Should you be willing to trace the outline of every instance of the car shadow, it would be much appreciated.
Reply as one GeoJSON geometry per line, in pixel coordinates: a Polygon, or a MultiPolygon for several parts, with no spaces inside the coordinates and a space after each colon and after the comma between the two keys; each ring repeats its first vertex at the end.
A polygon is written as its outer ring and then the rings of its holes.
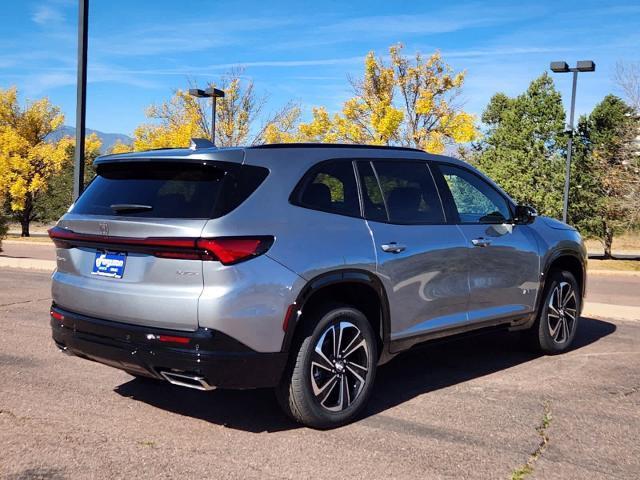
{"type": "MultiPolygon", "coordinates": [[[[371,416],[403,403],[417,396],[507,369],[532,360],[541,356],[526,351],[517,333],[495,332],[491,334],[451,339],[425,345],[400,355],[379,368],[372,397],[361,418],[371,416]]],[[[220,389],[209,392],[202,392],[174,386],[164,382],[141,379],[134,379],[117,387],[114,392],[161,409],[235,429],[254,433],[283,431],[301,427],[282,413],[271,389],[262,389],[241,391],[220,389]]],[[[580,327],[571,350],[580,349],[615,332],[617,326],[606,321],[582,317],[580,321],[580,327]]]]}

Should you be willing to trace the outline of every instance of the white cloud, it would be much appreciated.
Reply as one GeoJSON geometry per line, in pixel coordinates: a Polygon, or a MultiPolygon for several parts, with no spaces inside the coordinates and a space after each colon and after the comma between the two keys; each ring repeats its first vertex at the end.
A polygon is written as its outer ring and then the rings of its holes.
{"type": "Polygon", "coordinates": [[[36,24],[45,26],[52,24],[58,24],[64,22],[65,17],[59,5],[49,4],[42,4],[37,6],[31,18],[36,24]]]}
{"type": "Polygon", "coordinates": [[[133,29],[126,31],[112,33],[108,36],[91,39],[94,50],[104,55],[133,56],[150,56],[162,54],[196,52],[218,47],[234,45],[248,41],[249,34],[261,32],[289,25],[295,22],[295,18],[277,18],[267,19],[263,18],[227,19],[223,22],[216,18],[211,20],[205,19],[193,22],[169,23],[133,29]]]}
{"type": "Polygon", "coordinates": [[[498,47],[496,48],[473,49],[467,50],[463,50],[443,51],[442,54],[445,58],[464,58],[487,57],[501,56],[518,55],[530,55],[544,53],[550,53],[566,51],[571,49],[564,47],[498,47]]]}
{"type": "Polygon", "coordinates": [[[66,86],[75,85],[76,81],[76,77],[73,73],[59,72],[48,72],[44,73],[25,75],[19,83],[19,84],[28,96],[36,96],[53,89],[66,86]]]}

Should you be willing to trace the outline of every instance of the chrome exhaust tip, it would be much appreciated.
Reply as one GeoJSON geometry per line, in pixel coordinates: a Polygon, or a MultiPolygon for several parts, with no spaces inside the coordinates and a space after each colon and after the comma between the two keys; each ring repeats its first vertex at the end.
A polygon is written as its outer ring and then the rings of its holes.
{"type": "Polygon", "coordinates": [[[73,354],[65,345],[55,342],[56,346],[59,350],[62,353],[69,356],[73,356],[73,354]]]}
{"type": "Polygon", "coordinates": [[[168,371],[161,371],[160,375],[171,384],[184,387],[191,388],[203,391],[207,391],[215,389],[215,387],[208,384],[204,378],[204,377],[193,374],[168,371]]]}

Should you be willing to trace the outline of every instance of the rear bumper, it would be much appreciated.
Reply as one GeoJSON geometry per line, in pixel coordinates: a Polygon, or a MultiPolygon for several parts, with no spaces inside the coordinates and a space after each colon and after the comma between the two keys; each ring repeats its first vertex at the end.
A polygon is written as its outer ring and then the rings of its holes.
{"type": "Polygon", "coordinates": [[[52,336],[57,346],[68,353],[124,370],[133,374],[163,379],[161,372],[171,371],[191,374],[203,377],[208,385],[236,389],[272,387],[278,384],[287,361],[287,352],[264,353],[256,352],[220,332],[201,328],[193,332],[187,332],[143,327],[89,317],[64,310],[54,306],[52,310],[62,315],[61,319],[51,318],[52,336]],[[157,339],[160,335],[169,336],[190,337],[187,345],[160,343],[157,339]]]}

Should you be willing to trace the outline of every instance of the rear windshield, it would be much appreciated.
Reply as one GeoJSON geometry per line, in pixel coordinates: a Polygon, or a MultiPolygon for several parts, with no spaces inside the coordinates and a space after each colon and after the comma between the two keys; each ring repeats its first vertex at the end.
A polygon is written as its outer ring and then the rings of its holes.
{"type": "Polygon", "coordinates": [[[72,212],[76,214],[95,215],[112,215],[155,218],[208,219],[224,215],[238,206],[256,189],[269,172],[265,168],[223,163],[208,163],[207,165],[183,163],[179,164],[145,162],[100,165],[96,176],[74,206],[72,212]]]}

